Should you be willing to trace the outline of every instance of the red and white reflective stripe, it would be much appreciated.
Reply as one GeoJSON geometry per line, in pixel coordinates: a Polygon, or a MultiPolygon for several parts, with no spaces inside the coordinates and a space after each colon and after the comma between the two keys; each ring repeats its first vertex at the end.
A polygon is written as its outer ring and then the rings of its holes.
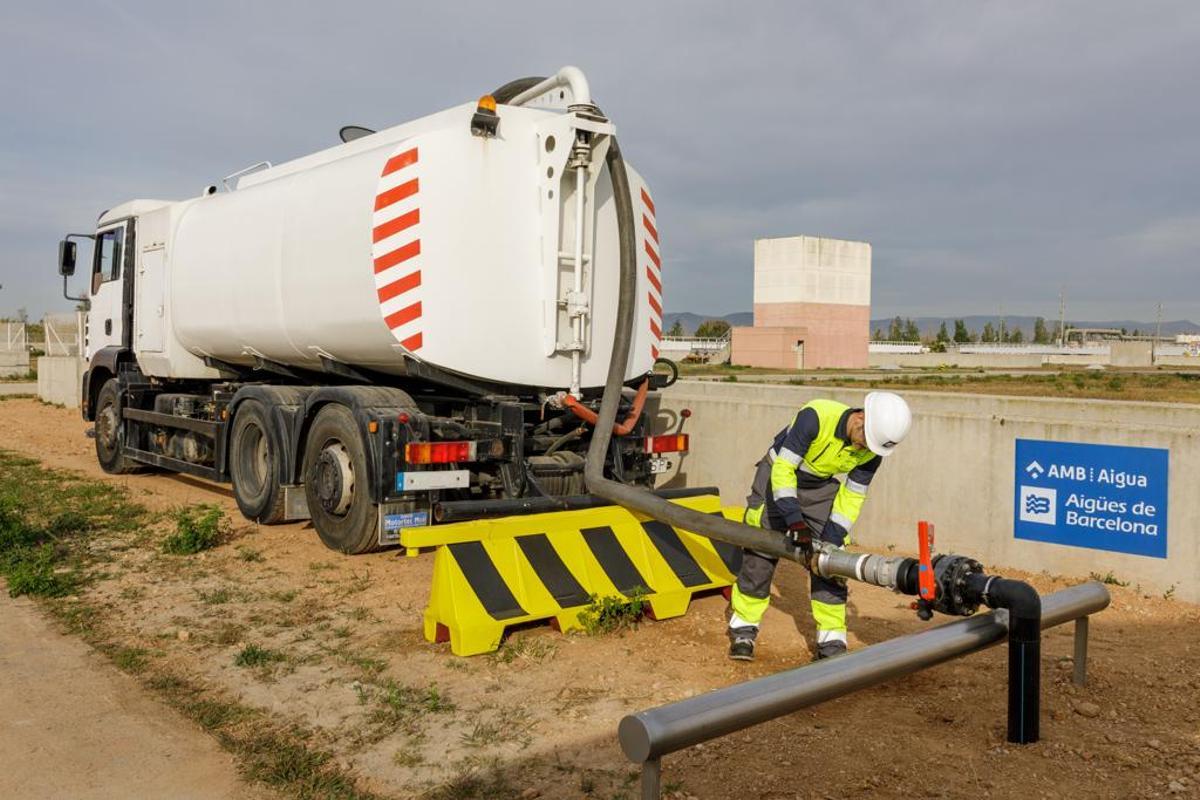
{"type": "Polygon", "coordinates": [[[375,284],[382,317],[402,346],[414,352],[423,345],[422,320],[422,283],[421,266],[419,149],[411,144],[402,144],[386,161],[381,173],[375,198],[372,226],[372,250],[375,284]]]}
{"type": "Polygon", "coordinates": [[[651,357],[657,359],[659,355],[659,345],[661,341],[663,317],[661,267],[658,232],[655,221],[655,206],[644,186],[641,190],[642,213],[641,231],[644,244],[645,268],[648,284],[649,324],[651,335],[651,357]]]}

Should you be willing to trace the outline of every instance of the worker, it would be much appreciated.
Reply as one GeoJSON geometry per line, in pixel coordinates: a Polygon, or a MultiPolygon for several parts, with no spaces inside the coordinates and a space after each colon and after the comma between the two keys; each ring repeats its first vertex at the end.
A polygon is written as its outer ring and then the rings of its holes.
{"type": "MultiPolygon", "coordinates": [[[[790,425],[780,431],[766,455],[757,465],[744,522],[778,532],[810,557],[814,538],[840,547],[848,544],[851,530],[861,511],[870,484],[882,462],[907,435],[911,426],[911,410],[900,396],[887,392],[870,392],[861,409],[826,399],[816,399],[802,406],[790,425]],[[845,474],[844,482],[834,476],[845,474]]],[[[769,603],[770,589],[778,558],[747,549],[731,597],[732,614],[729,621],[730,657],[736,660],[752,661],[758,629],[769,603]]],[[[811,606],[816,629],[817,659],[828,658],[847,652],[846,606],[848,591],[844,581],[821,577],[814,572],[811,576],[811,606]]]]}

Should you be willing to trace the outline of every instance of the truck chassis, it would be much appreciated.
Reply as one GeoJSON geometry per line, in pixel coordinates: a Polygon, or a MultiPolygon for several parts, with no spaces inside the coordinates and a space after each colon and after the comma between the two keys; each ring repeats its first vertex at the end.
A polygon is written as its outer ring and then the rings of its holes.
{"type": "MultiPolygon", "coordinates": [[[[584,457],[592,433],[577,413],[557,403],[554,394],[536,390],[485,386],[410,359],[405,378],[375,374],[346,364],[326,363],[322,374],[259,361],[253,368],[207,360],[227,378],[219,381],[170,381],[144,376],[125,348],[106,348],[96,353],[83,380],[83,418],[93,422],[97,460],[109,473],[127,473],[151,467],[231,484],[241,514],[264,525],[310,518],[324,544],[343,553],[361,553],[398,542],[400,529],[458,519],[588,505],[583,479],[584,457]]],[[[607,469],[612,478],[648,488],[666,463],[647,443],[648,422],[628,395],[621,413],[638,414],[628,434],[613,439],[607,469]]],[[[636,382],[659,388],[669,383],[665,375],[651,373],[636,382]]],[[[586,409],[599,401],[585,396],[580,405],[586,409]]]]}

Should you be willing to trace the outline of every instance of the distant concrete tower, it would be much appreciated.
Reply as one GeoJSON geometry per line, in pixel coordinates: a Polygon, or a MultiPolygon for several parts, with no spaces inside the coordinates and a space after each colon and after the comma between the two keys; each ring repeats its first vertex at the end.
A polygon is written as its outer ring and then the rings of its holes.
{"type": "Polygon", "coordinates": [[[867,367],[870,317],[871,247],[868,243],[808,236],[756,240],[754,255],[754,327],[734,328],[731,359],[734,364],[784,369],[863,368],[867,367]]]}

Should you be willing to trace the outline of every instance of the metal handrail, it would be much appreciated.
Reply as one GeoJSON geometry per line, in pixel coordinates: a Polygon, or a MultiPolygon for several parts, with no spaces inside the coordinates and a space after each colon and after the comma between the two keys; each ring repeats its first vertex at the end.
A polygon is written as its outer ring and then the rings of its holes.
{"type": "MultiPolygon", "coordinates": [[[[655,800],[660,797],[661,757],[670,753],[905,675],[994,646],[1008,636],[1008,613],[1000,610],[958,620],[915,634],[899,637],[842,656],[737,684],[625,717],[617,728],[622,750],[631,761],[642,765],[642,800],[655,800]]],[[[1041,626],[1045,629],[1076,620],[1075,679],[1080,686],[1086,678],[1087,616],[1107,608],[1111,597],[1102,583],[1092,581],[1043,596],[1041,626]]]]}

